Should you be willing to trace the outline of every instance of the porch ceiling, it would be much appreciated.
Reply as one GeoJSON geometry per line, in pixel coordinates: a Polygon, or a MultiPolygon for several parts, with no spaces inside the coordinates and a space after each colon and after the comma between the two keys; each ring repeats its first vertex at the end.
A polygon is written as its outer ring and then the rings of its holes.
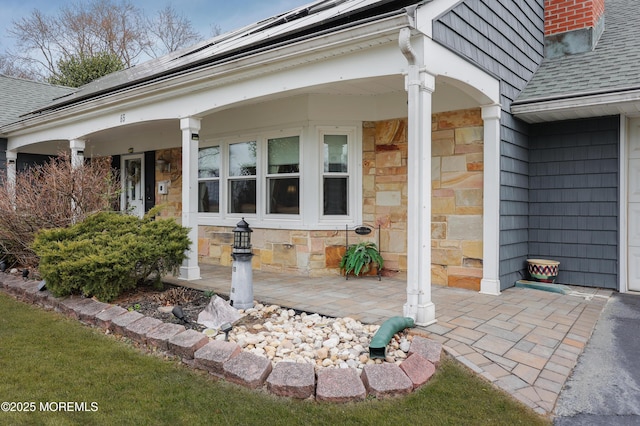
{"type": "MultiPolygon", "coordinates": [[[[314,94],[360,96],[371,96],[405,92],[404,78],[400,76],[394,75],[380,77],[346,81],[316,86],[283,93],[283,97],[293,96],[303,94],[314,94]]],[[[442,78],[436,78],[436,89],[432,98],[432,110],[434,113],[446,111],[458,110],[478,107],[477,102],[469,95],[462,90],[448,83],[442,78]]]]}
{"type": "MultiPolygon", "coordinates": [[[[96,156],[123,154],[130,148],[135,152],[173,147],[179,145],[181,135],[179,127],[179,119],[173,120],[153,120],[115,127],[86,135],[82,139],[86,141],[85,155],[89,157],[96,156]]],[[[20,148],[20,152],[37,154],[54,155],[64,150],[69,150],[69,141],[48,141],[35,144],[27,145],[20,148]]]]}
{"type": "MultiPolygon", "coordinates": [[[[335,82],[280,92],[266,97],[249,99],[211,111],[207,115],[212,115],[221,110],[233,109],[306,95],[330,95],[335,96],[370,97],[397,94],[402,94],[406,96],[404,76],[398,75],[388,75],[375,77],[335,82]]],[[[478,102],[469,94],[462,89],[449,83],[446,78],[436,76],[436,89],[432,97],[432,113],[467,109],[479,107],[478,102]]],[[[403,114],[390,117],[383,118],[397,118],[403,114]]],[[[402,113],[406,115],[406,110],[402,113]]]]}

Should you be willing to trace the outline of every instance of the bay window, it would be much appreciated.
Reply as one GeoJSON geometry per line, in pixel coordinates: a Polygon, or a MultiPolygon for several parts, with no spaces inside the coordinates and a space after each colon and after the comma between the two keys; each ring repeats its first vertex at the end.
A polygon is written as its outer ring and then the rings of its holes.
{"type": "Polygon", "coordinates": [[[214,139],[202,142],[199,148],[198,165],[198,199],[199,223],[205,225],[233,225],[246,214],[253,225],[278,228],[301,229],[315,228],[329,229],[360,221],[362,212],[362,184],[360,164],[362,154],[358,126],[312,126],[295,129],[267,131],[249,136],[214,139]]]}

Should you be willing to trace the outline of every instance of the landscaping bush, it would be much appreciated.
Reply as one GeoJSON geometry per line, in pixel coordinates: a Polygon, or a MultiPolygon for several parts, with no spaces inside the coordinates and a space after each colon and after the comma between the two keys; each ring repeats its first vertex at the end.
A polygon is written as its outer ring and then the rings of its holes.
{"type": "Polygon", "coordinates": [[[152,278],[156,284],[161,284],[161,277],[169,272],[175,273],[185,258],[185,251],[189,248],[188,230],[171,219],[153,220],[159,209],[151,210],[142,220],[134,216],[111,212],[101,212],[88,217],[82,222],[67,228],[60,228],[40,231],[36,234],[33,249],[40,259],[39,272],[46,281],[48,289],[57,297],[77,293],[95,297],[108,303],[122,293],[152,278]]]}
{"type": "Polygon", "coordinates": [[[120,184],[117,174],[111,167],[111,157],[95,158],[85,162],[81,167],[73,166],[68,152],[62,152],[56,157],[52,157],[46,164],[34,165],[23,171],[17,171],[15,185],[3,179],[0,183],[0,251],[7,260],[7,265],[36,266],[38,260],[31,247],[36,232],[42,229],[61,228],[83,220],[87,216],[99,211],[111,210],[119,197],[120,184]]]}

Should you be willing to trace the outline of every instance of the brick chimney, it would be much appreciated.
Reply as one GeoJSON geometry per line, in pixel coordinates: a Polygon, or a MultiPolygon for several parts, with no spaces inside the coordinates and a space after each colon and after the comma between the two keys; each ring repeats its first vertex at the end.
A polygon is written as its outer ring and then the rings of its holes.
{"type": "Polygon", "coordinates": [[[605,0],[545,0],[545,57],[551,58],[592,51],[595,47],[604,29],[604,22],[605,0]]]}

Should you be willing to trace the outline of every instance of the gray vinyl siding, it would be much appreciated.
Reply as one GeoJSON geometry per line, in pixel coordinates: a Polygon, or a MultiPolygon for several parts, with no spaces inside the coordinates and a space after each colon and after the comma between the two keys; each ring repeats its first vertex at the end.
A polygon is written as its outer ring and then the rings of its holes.
{"type": "Polygon", "coordinates": [[[528,227],[529,147],[527,125],[510,114],[510,105],[534,74],[543,58],[544,36],[544,13],[543,0],[466,0],[459,3],[435,21],[432,38],[498,78],[500,83],[502,113],[501,118],[501,159],[500,256],[500,279],[502,289],[509,287],[524,276],[528,252],[528,227]]]}
{"type": "Polygon", "coordinates": [[[531,125],[529,212],[529,252],[531,258],[549,258],[561,262],[556,283],[617,289],[618,278],[619,228],[619,116],[593,119],[531,125]]]}

